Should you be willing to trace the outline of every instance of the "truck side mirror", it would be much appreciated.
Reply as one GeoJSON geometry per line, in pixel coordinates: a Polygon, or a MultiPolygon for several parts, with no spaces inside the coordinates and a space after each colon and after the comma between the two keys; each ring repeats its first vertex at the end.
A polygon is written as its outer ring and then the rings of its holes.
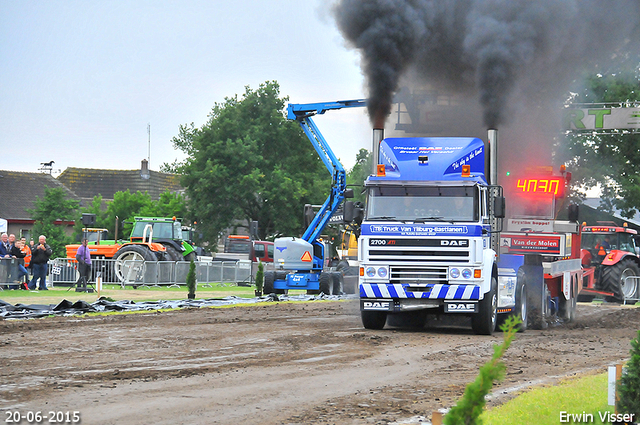
{"type": "Polygon", "coordinates": [[[344,193],[344,197],[347,198],[354,198],[354,193],[353,189],[346,189],[344,193]]]}
{"type": "Polygon", "coordinates": [[[505,201],[505,197],[503,196],[499,196],[494,198],[494,206],[493,210],[494,212],[494,216],[497,218],[504,218],[505,216],[505,207],[506,209],[505,201]]]}
{"type": "Polygon", "coordinates": [[[574,204],[572,204],[568,206],[568,220],[572,222],[578,222],[579,220],[579,206],[574,204]]]}
{"type": "Polygon", "coordinates": [[[355,208],[354,203],[353,201],[346,201],[344,202],[343,211],[343,220],[345,223],[349,223],[353,221],[354,219],[355,208]]]}

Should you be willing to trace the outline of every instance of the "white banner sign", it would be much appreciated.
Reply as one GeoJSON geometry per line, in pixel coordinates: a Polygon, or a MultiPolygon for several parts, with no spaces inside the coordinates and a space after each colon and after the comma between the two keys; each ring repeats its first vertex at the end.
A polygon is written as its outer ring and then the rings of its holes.
{"type": "Polygon", "coordinates": [[[623,107],[617,108],[603,108],[596,107],[584,109],[574,109],[570,108],[565,110],[565,128],[569,130],[601,130],[624,129],[640,129],[640,107],[628,108],[623,107]]]}

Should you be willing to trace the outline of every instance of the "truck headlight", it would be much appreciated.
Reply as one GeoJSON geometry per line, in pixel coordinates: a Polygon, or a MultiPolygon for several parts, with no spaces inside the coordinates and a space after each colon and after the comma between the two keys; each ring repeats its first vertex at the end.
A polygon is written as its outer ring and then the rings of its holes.
{"type": "Polygon", "coordinates": [[[460,270],[456,268],[451,268],[449,272],[449,274],[450,278],[454,279],[458,279],[460,276],[460,270]]]}
{"type": "Polygon", "coordinates": [[[471,270],[469,269],[465,269],[462,271],[462,275],[464,279],[469,279],[471,278],[473,274],[471,270]]]}
{"type": "Polygon", "coordinates": [[[367,267],[366,270],[366,275],[369,277],[375,277],[376,273],[376,271],[374,267],[367,267]]]}
{"type": "Polygon", "coordinates": [[[386,278],[388,275],[388,271],[386,267],[379,267],[377,271],[378,276],[381,278],[386,278]]]}

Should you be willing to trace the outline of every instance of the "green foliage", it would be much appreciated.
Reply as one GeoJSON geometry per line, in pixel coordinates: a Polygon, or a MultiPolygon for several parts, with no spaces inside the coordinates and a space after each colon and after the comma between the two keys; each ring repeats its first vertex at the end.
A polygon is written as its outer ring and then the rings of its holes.
{"type": "Polygon", "coordinates": [[[62,257],[66,257],[65,245],[71,242],[71,238],[66,235],[65,231],[66,225],[59,223],[71,221],[76,219],[76,210],[78,207],[78,201],[66,198],[68,194],[63,188],[49,188],[45,186],[44,189],[45,194],[43,198],[36,197],[33,209],[27,211],[35,222],[31,232],[34,240],[37,243],[39,235],[43,235],[47,237],[47,244],[51,246],[53,253],[51,258],[62,257]],[[57,220],[59,224],[54,224],[57,220]]]}
{"type": "Polygon", "coordinates": [[[508,348],[515,336],[520,319],[514,316],[510,316],[501,327],[504,333],[504,342],[499,345],[494,345],[494,353],[491,360],[484,364],[481,368],[478,376],[475,381],[469,384],[466,388],[463,396],[444,418],[443,421],[445,425],[473,425],[481,423],[480,415],[482,414],[486,403],[485,397],[492,388],[494,381],[503,379],[506,367],[500,359],[508,348]]]}
{"type": "Polygon", "coordinates": [[[576,414],[585,413],[593,415],[593,424],[602,424],[599,414],[603,415],[607,412],[613,413],[613,407],[607,405],[607,373],[602,374],[585,376],[577,378],[570,378],[552,386],[540,386],[530,389],[505,403],[484,412],[480,419],[487,425],[520,424],[551,425],[559,425],[559,412],[566,412],[576,414]]]}
{"type": "Polygon", "coordinates": [[[196,267],[195,262],[191,259],[189,270],[186,277],[186,283],[188,291],[188,294],[193,295],[191,296],[195,295],[196,289],[196,267]]]}
{"type": "Polygon", "coordinates": [[[640,331],[639,329],[637,338],[631,341],[631,345],[632,349],[630,351],[631,357],[626,366],[626,373],[622,375],[618,387],[618,410],[622,413],[634,414],[636,418],[640,418],[640,331]]]}
{"type": "Polygon", "coordinates": [[[288,98],[280,98],[278,82],[272,81],[261,84],[257,90],[246,87],[241,99],[237,95],[225,99],[225,103],[216,103],[209,117],[209,121],[201,129],[185,126],[180,127],[180,135],[173,139],[174,147],[187,153],[190,157],[182,164],[174,164],[174,168],[183,175],[181,182],[187,189],[190,210],[205,238],[214,247],[221,232],[241,220],[240,226],[247,227],[250,221],[256,220],[260,223],[259,236],[264,239],[282,234],[297,235],[302,227],[303,207],[305,203],[322,203],[327,196],[330,185],[330,176],[298,124],[285,118],[284,109],[288,98]]]}
{"type": "Polygon", "coordinates": [[[127,190],[114,193],[114,200],[108,203],[105,208],[101,195],[95,196],[90,206],[81,209],[77,214],[74,230],[75,240],[79,240],[82,234],[82,226],[81,217],[82,213],[91,213],[96,215],[96,224],[92,227],[108,229],[111,238],[115,238],[115,217],[118,216],[118,239],[128,239],[132,228],[132,224],[124,224],[125,221],[133,222],[135,216],[158,217],[175,217],[184,218],[187,214],[186,201],[183,195],[172,193],[167,191],[162,193],[157,201],[153,201],[147,193],[136,192],[132,194],[127,190]]]}
{"type": "Polygon", "coordinates": [[[370,153],[367,149],[361,148],[356,157],[356,162],[352,169],[347,173],[347,185],[357,185],[361,187],[353,187],[354,191],[354,197],[353,201],[365,202],[366,195],[362,191],[365,179],[372,173],[372,157],[370,153]]]}
{"type": "Polygon", "coordinates": [[[262,291],[263,287],[264,275],[264,266],[262,262],[260,261],[258,265],[258,269],[256,273],[255,280],[256,290],[261,291],[262,291]]]}
{"type": "MultiPolygon", "coordinates": [[[[630,219],[640,208],[640,134],[620,131],[607,134],[595,134],[591,132],[570,132],[561,140],[556,153],[561,162],[565,162],[572,173],[573,188],[581,186],[587,189],[600,185],[603,193],[601,209],[611,213],[615,207],[622,210],[622,215],[630,219]]],[[[622,57],[622,61],[608,63],[606,69],[602,69],[598,74],[588,77],[586,86],[572,93],[570,103],[631,103],[640,101],[640,73],[639,56],[622,57]]],[[[578,193],[582,198],[585,193],[578,193]]]]}

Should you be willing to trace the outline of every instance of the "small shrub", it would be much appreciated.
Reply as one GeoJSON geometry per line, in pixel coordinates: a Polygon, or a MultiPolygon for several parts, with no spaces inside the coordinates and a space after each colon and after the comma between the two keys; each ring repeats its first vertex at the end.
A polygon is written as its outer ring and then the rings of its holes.
{"type": "Polygon", "coordinates": [[[195,297],[196,287],[196,269],[195,262],[191,259],[189,270],[186,279],[186,283],[188,291],[189,298],[193,298],[195,297]]]}
{"type": "Polygon", "coordinates": [[[494,381],[503,379],[506,367],[500,359],[508,348],[515,336],[520,319],[514,316],[510,316],[501,327],[504,333],[504,342],[500,345],[494,345],[494,353],[491,360],[484,364],[480,369],[479,374],[475,381],[467,385],[463,396],[444,418],[442,422],[446,425],[476,425],[481,423],[481,419],[479,418],[483,411],[486,403],[485,397],[492,388],[494,381]]]}
{"type": "Polygon", "coordinates": [[[636,339],[631,340],[632,349],[630,351],[631,357],[626,366],[626,373],[623,374],[618,385],[618,411],[622,413],[633,414],[635,418],[640,418],[640,329],[636,339]]]}
{"type": "Polygon", "coordinates": [[[258,265],[258,269],[256,273],[255,280],[256,290],[260,292],[262,292],[263,288],[264,276],[264,266],[262,262],[260,261],[258,265]]]}

